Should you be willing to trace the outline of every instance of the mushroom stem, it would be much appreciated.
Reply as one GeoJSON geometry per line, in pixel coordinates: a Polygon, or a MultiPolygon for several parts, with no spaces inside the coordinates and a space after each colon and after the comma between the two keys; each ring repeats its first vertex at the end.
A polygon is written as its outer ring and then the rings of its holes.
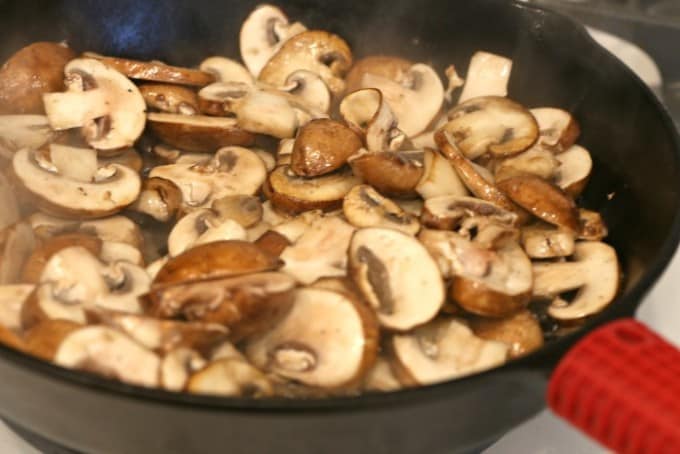
{"type": "Polygon", "coordinates": [[[48,93],[43,95],[45,109],[52,129],[57,130],[63,130],[81,127],[85,125],[90,121],[104,116],[109,113],[109,107],[104,90],[97,89],[78,92],[48,93]]]}

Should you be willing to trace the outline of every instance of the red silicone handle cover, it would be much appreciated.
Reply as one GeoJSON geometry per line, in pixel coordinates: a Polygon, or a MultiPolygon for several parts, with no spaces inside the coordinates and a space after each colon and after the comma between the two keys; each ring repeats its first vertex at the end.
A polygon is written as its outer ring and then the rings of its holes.
{"type": "Polygon", "coordinates": [[[621,453],[680,453],[680,351],[634,319],[624,319],[599,328],[582,340],[568,353],[555,370],[549,385],[547,400],[553,411],[607,447],[621,453]]]}

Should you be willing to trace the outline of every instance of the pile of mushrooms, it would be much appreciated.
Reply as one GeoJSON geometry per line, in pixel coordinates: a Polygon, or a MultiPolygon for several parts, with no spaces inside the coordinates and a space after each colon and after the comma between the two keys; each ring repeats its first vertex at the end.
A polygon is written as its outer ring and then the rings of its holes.
{"type": "Polygon", "coordinates": [[[279,8],[263,4],[250,13],[239,32],[242,63],[222,56],[210,56],[195,69],[73,51],[66,44],[36,43],[16,52],[0,70],[0,340],[9,346],[61,366],[94,373],[131,384],[182,392],[228,396],[320,397],[394,390],[444,381],[486,370],[540,348],[545,338],[539,319],[570,327],[604,310],[618,294],[620,275],[616,251],[604,242],[608,227],[598,212],[580,209],[576,203],[594,167],[588,150],[576,144],[581,130],[573,114],[555,107],[529,108],[506,96],[513,61],[484,51],[473,54],[465,81],[449,66],[446,86],[432,65],[389,56],[371,56],[355,62],[348,44],[340,36],[290,21],[279,8]]]}

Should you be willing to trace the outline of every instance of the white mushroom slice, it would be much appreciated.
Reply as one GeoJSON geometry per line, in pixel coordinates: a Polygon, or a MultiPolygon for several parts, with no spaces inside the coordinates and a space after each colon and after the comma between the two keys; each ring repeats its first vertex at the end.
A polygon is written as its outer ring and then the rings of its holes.
{"type": "Polygon", "coordinates": [[[620,271],[616,251],[610,246],[604,243],[596,242],[578,242],[571,262],[542,263],[536,263],[533,268],[534,280],[534,296],[553,299],[552,303],[548,310],[550,316],[561,321],[573,321],[599,313],[614,300],[619,289],[620,277],[620,271]],[[561,298],[560,294],[574,290],[579,290],[572,301],[568,302],[561,298]]]}
{"type": "Polygon", "coordinates": [[[91,326],[74,331],[63,339],[54,357],[54,362],[60,366],[92,372],[132,384],[150,387],[156,387],[159,383],[160,360],[158,356],[135,342],[126,335],[111,328],[100,326],[91,326]]]}
{"type": "Polygon", "coordinates": [[[127,262],[142,267],[144,266],[144,259],[140,250],[126,243],[118,242],[111,242],[103,241],[99,257],[104,263],[127,262]]]}
{"type": "Polygon", "coordinates": [[[536,108],[529,110],[537,121],[540,132],[539,142],[550,149],[560,152],[568,149],[575,143],[580,134],[580,129],[579,125],[570,113],[564,110],[556,108],[536,108]]]}
{"type": "Polygon", "coordinates": [[[392,80],[388,78],[370,73],[363,74],[362,86],[380,90],[396,116],[400,129],[409,137],[413,137],[424,131],[440,111],[444,97],[444,88],[440,79],[435,70],[428,65],[419,63],[411,66],[407,72],[402,73],[403,78],[399,80],[392,80]]]}
{"type": "Polygon", "coordinates": [[[364,134],[368,151],[378,152],[398,149],[404,139],[404,133],[397,128],[397,118],[379,90],[370,88],[356,91],[346,96],[342,101],[339,108],[343,119],[354,129],[364,134]]]}
{"type": "Polygon", "coordinates": [[[43,96],[45,108],[51,127],[56,130],[82,128],[86,141],[94,148],[108,150],[132,146],[144,130],[146,106],[145,102],[138,88],[127,77],[103,63],[94,59],[81,58],[70,61],[64,69],[68,91],[63,93],[48,93],[43,96]]]}
{"type": "Polygon", "coordinates": [[[38,205],[47,211],[52,213],[71,216],[76,215],[84,217],[100,217],[118,212],[131,203],[137,198],[141,188],[141,180],[136,172],[124,166],[113,164],[106,168],[110,173],[101,179],[87,183],[70,179],[58,173],[46,170],[38,164],[35,152],[27,149],[19,150],[14,156],[13,163],[14,173],[23,186],[35,197],[38,205]]]}
{"type": "Polygon", "coordinates": [[[396,203],[380,194],[374,189],[367,185],[360,185],[354,187],[345,197],[343,204],[343,212],[348,221],[353,225],[360,228],[367,227],[379,227],[395,229],[414,236],[420,229],[420,224],[415,216],[404,212],[396,203]]]}
{"type": "Polygon", "coordinates": [[[402,385],[394,374],[388,361],[381,357],[379,357],[371,369],[365,374],[363,386],[366,391],[379,391],[384,392],[395,391],[401,389],[402,385]]]}
{"type": "Polygon", "coordinates": [[[245,349],[246,355],[257,367],[309,385],[327,388],[337,388],[349,385],[361,377],[364,371],[371,366],[376,356],[378,328],[370,312],[346,294],[321,289],[305,288],[296,291],[294,304],[290,311],[274,328],[262,336],[247,343],[245,349]]]}
{"type": "Polygon", "coordinates": [[[269,396],[273,394],[273,389],[269,380],[264,374],[244,360],[236,358],[225,358],[211,362],[204,368],[193,374],[189,379],[186,386],[188,392],[196,394],[204,394],[226,396],[240,396],[256,398],[269,396]]]}
{"type": "MultiPolygon", "coordinates": [[[[273,226],[272,230],[286,237],[291,243],[295,243],[309,228],[316,221],[323,217],[323,212],[320,210],[314,210],[306,211],[294,217],[286,219],[282,218],[273,218],[279,215],[272,210],[270,210],[273,214],[271,224],[273,226]]],[[[263,205],[266,207],[268,202],[263,205]]]]}
{"type": "Polygon", "coordinates": [[[139,226],[130,219],[122,215],[118,215],[100,219],[88,220],[82,222],[74,220],[58,218],[38,212],[29,217],[29,221],[33,230],[48,236],[52,236],[65,231],[70,231],[77,230],[86,233],[90,233],[96,236],[103,241],[125,243],[141,250],[143,239],[139,226]]]}
{"type": "Polygon", "coordinates": [[[298,22],[290,24],[286,15],[278,8],[271,5],[263,4],[254,9],[243,23],[240,32],[240,47],[241,57],[251,74],[257,77],[270,58],[277,52],[287,39],[306,30],[305,26],[298,22]]]}
{"type": "Polygon", "coordinates": [[[418,217],[422,214],[423,206],[424,208],[424,203],[422,199],[414,199],[410,200],[406,199],[399,199],[394,200],[405,212],[418,217]]]}
{"type": "Polygon", "coordinates": [[[488,152],[495,156],[510,156],[526,150],[536,142],[539,136],[538,124],[533,116],[529,111],[519,104],[506,98],[495,96],[485,96],[471,99],[455,107],[448,113],[449,121],[443,128],[451,134],[454,142],[467,158],[475,159],[488,152]]]}
{"type": "Polygon", "coordinates": [[[160,177],[170,180],[179,187],[183,195],[183,205],[188,208],[194,208],[209,207],[214,200],[230,195],[251,195],[256,194],[266,177],[266,170],[263,162],[255,153],[245,148],[237,147],[226,147],[217,151],[214,156],[207,156],[202,160],[195,163],[178,161],[174,164],[155,167],[150,173],[150,177],[160,177]]]}
{"type": "Polygon", "coordinates": [[[249,93],[240,100],[235,110],[239,126],[245,130],[250,132],[268,135],[279,138],[292,138],[299,125],[296,111],[285,97],[279,94],[263,91],[254,90],[249,93]]]}
{"type": "Polygon", "coordinates": [[[531,148],[515,156],[510,157],[503,160],[497,164],[494,170],[494,177],[495,181],[500,181],[507,178],[529,174],[538,176],[547,180],[552,180],[555,175],[559,173],[560,162],[550,150],[539,145],[531,148]]]}
{"type": "Polygon", "coordinates": [[[185,387],[191,375],[206,366],[207,362],[198,352],[188,348],[178,348],[168,353],[162,358],[160,366],[160,385],[165,389],[172,391],[182,391],[185,387]]]}
{"type": "Polygon", "coordinates": [[[279,211],[275,209],[270,201],[266,200],[262,205],[262,221],[274,227],[278,225],[288,221],[294,217],[292,215],[279,211]]]}
{"type": "Polygon", "coordinates": [[[25,264],[29,258],[36,245],[36,239],[33,230],[26,222],[20,222],[4,229],[0,234],[0,250],[3,252],[0,255],[0,285],[13,284],[18,282],[25,264]]]}
{"type": "MultiPolygon", "coordinates": [[[[517,222],[517,215],[494,204],[474,197],[441,196],[426,200],[421,217],[422,223],[428,227],[444,230],[453,230],[465,237],[472,239],[471,230],[482,230],[490,223],[513,227],[517,222]]],[[[476,237],[483,233],[477,232],[476,237]]]]}
{"type": "Polygon", "coordinates": [[[245,229],[236,221],[229,219],[224,219],[217,215],[213,210],[207,209],[199,209],[185,216],[177,223],[168,236],[168,252],[171,257],[177,256],[186,250],[194,246],[217,241],[232,240],[244,240],[248,237],[245,229]]]}
{"type": "Polygon", "coordinates": [[[448,160],[437,151],[433,150],[424,150],[424,171],[422,176],[415,189],[418,194],[424,199],[428,199],[441,196],[466,196],[468,191],[453,167],[448,160]]]}
{"type": "Polygon", "coordinates": [[[35,288],[35,285],[25,284],[16,284],[12,285],[0,285],[0,326],[18,332],[21,330],[21,313],[24,303],[35,288]]]}
{"type": "Polygon", "coordinates": [[[258,155],[263,162],[268,173],[272,171],[277,166],[277,162],[275,157],[270,152],[260,149],[253,149],[252,151],[258,155]]]}
{"type": "Polygon", "coordinates": [[[228,341],[224,341],[218,345],[210,352],[209,359],[213,361],[221,359],[235,358],[238,359],[245,360],[245,356],[235,347],[233,343],[228,341]]]}
{"type": "Polygon", "coordinates": [[[263,206],[260,200],[257,196],[241,195],[233,195],[214,200],[211,208],[223,219],[232,219],[245,228],[251,227],[259,223],[263,218],[263,206]]]}
{"type": "Polygon", "coordinates": [[[508,345],[502,342],[486,340],[477,337],[465,323],[456,319],[443,319],[419,328],[412,333],[396,335],[390,340],[390,347],[393,358],[393,364],[398,371],[398,376],[410,385],[424,385],[437,383],[469,375],[501,365],[506,361],[509,349],[508,345]]]}
{"type": "Polygon", "coordinates": [[[169,258],[168,256],[164,256],[147,265],[146,270],[147,273],[152,280],[153,281],[158,273],[165,265],[168,262],[169,258]]]}
{"type": "Polygon", "coordinates": [[[592,172],[593,164],[591,156],[587,149],[577,145],[574,145],[564,152],[556,155],[556,159],[559,161],[560,165],[557,172],[555,183],[566,192],[576,198],[584,189],[592,172]]]}
{"type": "Polygon", "coordinates": [[[321,77],[315,73],[305,70],[296,70],[287,77],[285,85],[278,87],[278,90],[283,91],[287,93],[315,112],[324,113],[328,113],[330,109],[332,96],[328,87],[321,77]]]}
{"type": "Polygon", "coordinates": [[[503,97],[507,95],[507,88],[512,68],[512,60],[505,57],[483,51],[479,51],[474,54],[471,59],[469,65],[465,84],[458,102],[461,103],[473,98],[483,96],[499,96],[503,97]]]}
{"type": "Polygon", "coordinates": [[[227,81],[223,82],[219,81],[202,88],[198,93],[201,110],[204,114],[223,116],[225,115],[234,116],[238,105],[248,94],[259,90],[255,85],[242,82],[232,81],[227,81]]]}
{"type": "Polygon", "coordinates": [[[96,149],[74,147],[57,144],[51,144],[49,148],[50,160],[60,174],[69,179],[81,182],[91,182],[95,180],[99,168],[96,149]]]}
{"type": "Polygon", "coordinates": [[[547,225],[523,227],[521,234],[521,242],[524,249],[530,258],[543,259],[565,257],[571,256],[574,252],[575,248],[575,236],[573,232],[547,225]]]}
{"type": "Polygon", "coordinates": [[[444,302],[444,284],[436,263],[421,243],[413,237],[392,229],[366,228],[355,233],[350,244],[349,253],[349,262],[350,274],[365,298],[376,312],[381,325],[386,328],[402,331],[409,330],[434,318],[444,302]]]}
{"type": "Polygon", "coordinates": [[[355,229],[349,224],[337,217],[321,217],[311,223],[305,232],[297,239],[293,245],[287,247],[280,255],[285,264],[282,270],[292,276],[300,282],[307,285],[322,277],[341,276],[346,275],[347,261],[347,250],[353,233],[355,229]]]}
{"type": "Polygon", "coordinates": [[[47,143],[54,137],[55,133],[50,127],[47,117],[40,115],[0,115],[0,157],[11,159],[12,155],[18,150],[24,148],[36,149],[40,148],[47,143]]]}
{"type": "Polygon", "coordinates": [[[216,56],[205,59],[198,68],[202,71],[212,74],[215,78],[217,82],[232,82],[243,83],[249,85],[253,85],[255,80],[249,71],[241,64],[234,60],[223,57],[216,56]]]}
{"type": "Polygon", "coordinates": [[[19,205],[16,197],[14,188],[11,185],[8,179],[3,172],[0,172],[0,206],[3,208],[0,211],[0,230],[4,229],[20,220],[20,216],[19,205]]]}

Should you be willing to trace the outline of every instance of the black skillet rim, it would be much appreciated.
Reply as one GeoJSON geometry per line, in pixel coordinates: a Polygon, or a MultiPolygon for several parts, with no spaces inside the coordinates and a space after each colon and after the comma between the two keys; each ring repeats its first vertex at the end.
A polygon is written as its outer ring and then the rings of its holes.
{"type": "MultiPolygon", "coordinates": [[[[433,385],[387,393],[366,393],[356,396],[305,400],[280,398],[252,399],[194,395],[129,385],[89,373],[66,369],[36,358],[0,344],[0,357],[20,367],[39,373],[68,385],[86,388],[90,391],[106,393],[122,398],[144,401],[150,404],[185,407],[210,411],[287,413],[294,413],[314,411],[322,413],[341,411],[357,411],[429,401],[440,398],[473,381],[514,372],[539,372],[546,377],[562,352],[594,328],[618,317],[628,315],[639,305],[645,295],[657,281],[671,260],[680,242],[680,199],[675,206],[675,216],[670,233],[657,257],[635,287],[631,289],[627,295],[618,297],[604,312],[595,317],[578,330],[555,341],[527,356],[510,362],[503,366],[470,376],[433,385]]],[[[603,57],[619,67],[621,75],[633,79],[641,91],[661,114],[663,125],[669,130],[675,153],[676,164],[680,165],[680,137],[667,109],[640,78],[623,63],[596,42],[587,32],[584,27],[565,15],[533,4],[529,5],[520,0],[512,0],[508,7],[524,9],[536,15],[550,15],[564,22],[580,35],[580,39],[603,57]]]]}

